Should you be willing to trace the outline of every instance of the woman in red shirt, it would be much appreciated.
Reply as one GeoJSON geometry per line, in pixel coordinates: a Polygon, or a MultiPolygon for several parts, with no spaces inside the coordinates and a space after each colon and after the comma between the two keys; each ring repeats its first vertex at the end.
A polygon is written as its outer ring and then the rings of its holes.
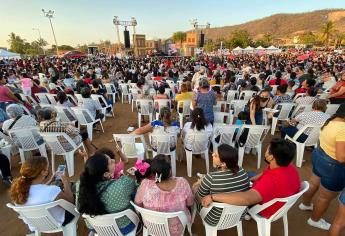
{"type": "Polygon", "coordinates": [[[344,73],[339,81],[332,87],[330,91],[330,95],[326,98],[330,99],[332,105],[333,104],[341,104],[345,102],[345,73],[344,73]]]}
{"type": "Polygon", "coordinates": [[[270,86],[275,85],[279,85],[277,86],[287,84],[286,80],[282,79],[281,80],[282,74],[280,71],[277,71],[275,74],[275,78],[277,79],[270,80],[269,83],[270,86]]]}

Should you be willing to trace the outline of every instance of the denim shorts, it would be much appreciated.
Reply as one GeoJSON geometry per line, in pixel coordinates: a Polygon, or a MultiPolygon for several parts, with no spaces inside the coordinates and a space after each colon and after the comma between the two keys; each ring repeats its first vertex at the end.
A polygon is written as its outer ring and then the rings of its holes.
{"type": "Polygon", "coordinates": [[[319,147],[313,151],[312,155],[313,173],[320,178],[321,185],[328,190],[334,192],[339,192],[343,190],[345,186],[345,165],[340,163],[336,160],[335,160],[330,157],[319,147]]]}
{"type": "Polygon", "coordinates": [[[344,188],[339,197],[339,202],[340,200],[341,204],[345,205],[345,188],[344,188]]]}

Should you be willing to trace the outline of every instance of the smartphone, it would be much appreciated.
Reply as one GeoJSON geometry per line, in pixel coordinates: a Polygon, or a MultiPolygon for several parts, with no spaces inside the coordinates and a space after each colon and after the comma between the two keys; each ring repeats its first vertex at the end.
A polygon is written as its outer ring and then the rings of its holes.
{"type": "Polygon", "coordinates": [[[132,168],[127,169],[127,171],[129,174],[134,176],[135,175],[135,171],[138,170],[134,167],[130,167],[132,168]]]}
{"type": "Polygon", "coordinates": [[[56,179],[61,179],[61,176],[65,171],[66,166],[64,165],[59,165],[56,172],[56,179]]]}

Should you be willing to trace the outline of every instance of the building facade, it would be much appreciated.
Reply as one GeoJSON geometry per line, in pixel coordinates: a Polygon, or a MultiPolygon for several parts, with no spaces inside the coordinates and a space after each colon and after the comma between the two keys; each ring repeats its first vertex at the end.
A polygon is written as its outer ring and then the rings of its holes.
{"type": "Polygon", "coordinates": [[[133,35],[133,40],[135,43],[136,44],[131,47],[133,47],[134,55],[139,56],[146,56],[146,36],[143,34],[137,34],[133,35]]]}

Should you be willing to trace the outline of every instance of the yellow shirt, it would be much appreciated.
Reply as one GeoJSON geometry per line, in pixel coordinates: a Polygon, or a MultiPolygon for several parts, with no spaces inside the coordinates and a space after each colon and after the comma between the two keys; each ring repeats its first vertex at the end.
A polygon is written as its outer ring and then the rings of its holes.
{"type": "Polygon", "coordinates": [[[336,160],[336,142],[345,141],[345,122],[339,121],[330,121],[329,124],[322,129],[320,135],[320,146],[326,153],[328,155],[332,158],[336,160]]]}
{"type": "Polygon", "coordinates": [[[193,92],[183,92],[185,93],[177,94],[176,93],[175,99],[177,102],[183,100],[192,100],[193,94],[193,92]]]}

